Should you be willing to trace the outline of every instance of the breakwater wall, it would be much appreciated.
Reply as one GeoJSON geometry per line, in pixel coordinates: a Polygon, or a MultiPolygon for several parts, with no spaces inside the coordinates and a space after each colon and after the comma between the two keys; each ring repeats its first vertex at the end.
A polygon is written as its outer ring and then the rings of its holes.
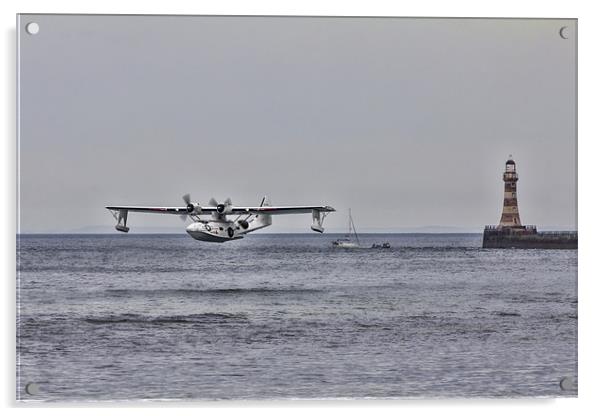
{"type": "Polygon", "coordinates": [[[534,226],[526,226],[515,229],[509,228],[501,228],[493,226],[487,226],[484,231],[483,236],[483,248],[523,248],[527,249],[531,248],[536,249],[577,249],[578,241],[578,237],[577,232],[568,231],[554,232],[538,232],[534,226]]]}

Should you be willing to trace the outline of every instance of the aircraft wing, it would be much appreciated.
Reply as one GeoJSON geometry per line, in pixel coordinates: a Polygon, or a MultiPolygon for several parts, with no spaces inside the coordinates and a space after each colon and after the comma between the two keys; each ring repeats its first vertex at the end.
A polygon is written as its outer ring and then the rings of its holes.
{"type": "MultiPolygon", "coordinates": [[[[332,212],[336,210],[329,206],[261,206],[259,207],[232,207],[231,210],[232,214],[242,214],[247,213],[264,214],[277,215],[294,214],[313,213],[314,211],[321,212],[332,212]]],[[[213,208],[203,207],[203,211],[213,208]]]]}
{"type": "Polygon", "coordinates": [[[166,214],[187,215],[187,207],[154,207],[132,206],[106,206],[106,209],[113,211],[125,211],[138,212],[153,213],[166,214]]]}
{"type": "Polygon", "coordinates": [[[321,226],[325,216],[330,212],[336,211],[331,206],[272,206],[264,205],[262,201],[262,205],[257,207],[235,207],[230,205],[226,206],[221,203],[217,206],[203,207],[189,203],[188,207],[157,207],[135,206],[105,206],[111,212],[117,221],[115,228],[119,231],[127,233],[130,229],[127,226],[128,212],[135,212],[180,215],[184,220],[186,215],[216,214],[220,217],[227,215],[237,215],[241,216],[246,215],[250,216],[259,214],[270,215],[301,214],[308,213],[312,214],[313,222],[311,226],[312,230],[322,233],[325,229],[321,226]]]}
{"type": "MultiPolygon", "coordinates": [[[[277,215],[311,213],[314,211],[323,212],[332,212],[336,210],[329,206],[260,206],[258,207],[233,207],[227,212],[230,214],[243,214],[248,213],[277,215]]],[[[139,212],[165,214],[188,215],[187,207],[156,207],[134,206],[106,206],[106,209],[113,211],[120,211],[139,212]]],[[[197,213],[210,213],[217,212],[217,207],[197,207],[197,213]]]]}

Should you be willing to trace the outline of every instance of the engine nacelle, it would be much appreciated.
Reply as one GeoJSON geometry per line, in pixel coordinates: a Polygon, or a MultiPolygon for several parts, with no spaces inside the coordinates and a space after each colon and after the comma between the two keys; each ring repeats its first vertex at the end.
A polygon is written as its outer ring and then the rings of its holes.
{"type": "Polygon", "coordinates": [[[217,212],[221,215],[231,214],[232,212],[232,205],[228,204],[218,204],[216,208],[217,212]]]}
{"type": "Polygon", "coordinates": [[[249,228],[249,225],[248,221],[244,220],[239,220],[238,223],[241,227],[245,230],[249,228]]]}
{"type": "Polygon", "coordinates": [[[202,212],[201,207],[199,203],[188,203],[186,207],[188,214],[201,214],[202,212]]]}

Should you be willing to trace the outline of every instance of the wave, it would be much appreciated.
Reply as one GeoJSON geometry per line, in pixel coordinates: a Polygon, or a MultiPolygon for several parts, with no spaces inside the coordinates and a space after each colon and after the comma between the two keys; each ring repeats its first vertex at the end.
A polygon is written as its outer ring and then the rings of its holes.
{"type": "Polygon", "coordinates": [[[514,312],[496,311],[498,312],[493,312],[494,315],[500,316],[517,317],[521,316],[521,314],[519,313],[514,312]]]}
{"type": "Polygon", "coordinates": [[[87,317],[82,320],[92,324],[116,324],[120,323],[143,324],[159,324],[182,323],[224,323],[228,322],[233,323],[239,322],[240,323],[248,322],[248,317],[244,314],[218,313],[203,313],[199,314],[180,315],[160,316],[149,316],[134,314],[129,314],[111,315],[95,317],[87,317]]]}
{"type": "Polygon", "coordinates": [[[113,296],[139,296],[184,295],[236,295],[255,294],[266,295],[293,294],[316,293],[322,291],[318,289],[292,288],[233,288],[211,289],[188,289],[183,288],[179,289],[106,289],[106,293],[113,296]]]}

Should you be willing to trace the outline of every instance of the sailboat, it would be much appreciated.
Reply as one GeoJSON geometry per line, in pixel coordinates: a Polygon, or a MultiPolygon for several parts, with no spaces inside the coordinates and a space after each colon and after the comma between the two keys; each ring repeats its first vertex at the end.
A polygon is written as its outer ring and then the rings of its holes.
{"type": "Polygon", "coordinates": [[[360,245],[359,239],[355,228],[351,214],[351,209],[349,209],[349,213],[348,232],[345,237],[332,242],[333,247],[344,248],[358,248],[360,245]],[[352,239],[352,231],[354,237],[352,239]]]}

